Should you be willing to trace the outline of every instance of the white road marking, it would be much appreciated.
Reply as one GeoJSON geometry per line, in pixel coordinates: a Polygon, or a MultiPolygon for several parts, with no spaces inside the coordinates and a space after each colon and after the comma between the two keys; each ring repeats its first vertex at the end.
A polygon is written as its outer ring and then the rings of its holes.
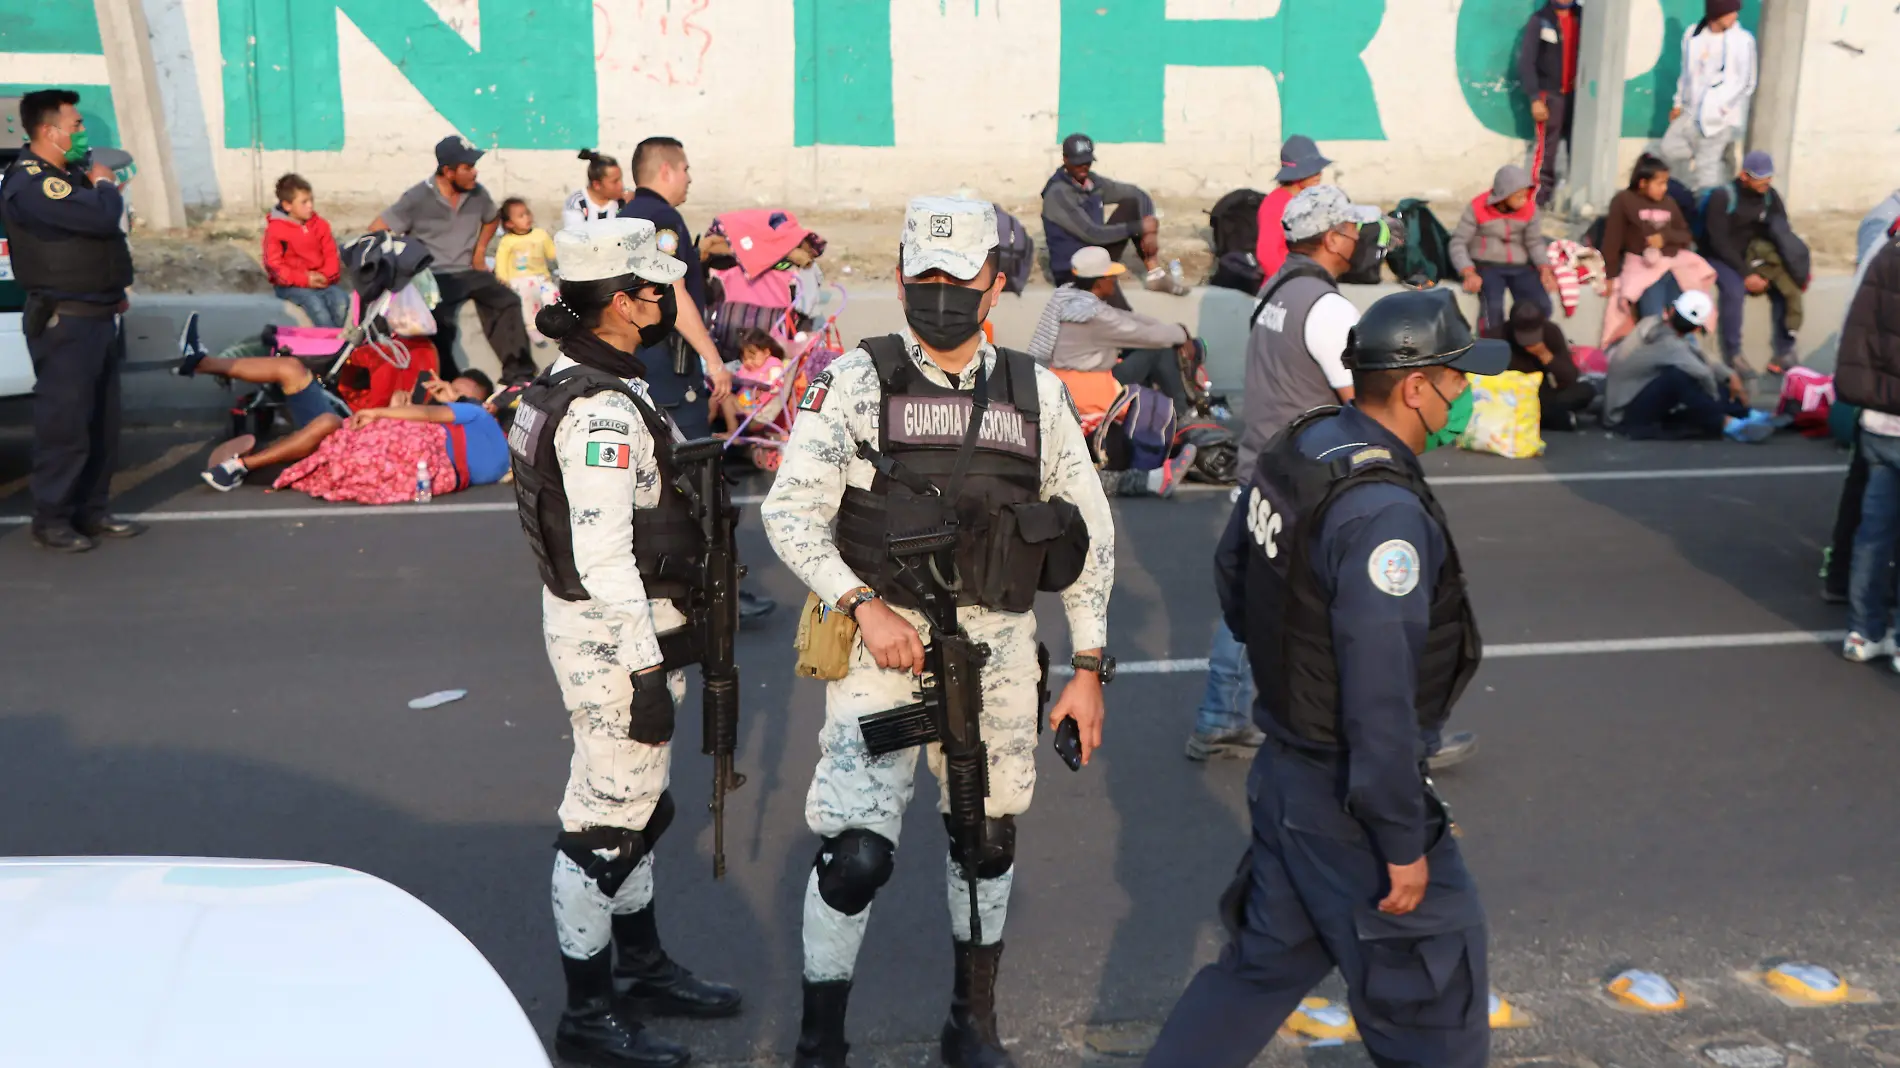
{"type": "MultiPolygon", "coordinates": [[[[432,502],[425,505],[407,504],[364,506],[337,504],[321,506],[242,509],[214,509],[183,511],[159,511],[138,513],[129,517],[140,521],[160,523],[235,520],[292,520],[350,518],[367,516],[494,513],[515,513],[518,507],[512,502],[432,502]]],[[[0,526],[16,526],[29,524],[30,516],[0,516],[0,526]]],[[[735,505],[759,504],[764,498],[757,494],[733,497],[735,505]]]]}
{"type": "MultiPolygon", "coordinates": [[[[1606,482],[1840,474],[1847,470],[1845,464],[1824,464],[1820,465],[1775,465],[1746,467],[1593,471],[1587,472],[1535,472],[1477,475],[1428,475],[1428,482],[1432,487],[1486,485],[1544,484],[1580,482],[1606,482]]],[[[1233,487],[1191,482],[1177,487],[1176,494],[1229,492],[1233,487]]]]}
{"type": "MultiPolygon", "coordinates": [[[[1484,650],[1485,659],[1581,655],[1837,644],[1845,638],[1846,631],[1791,631],[1556,642],[1507,643],[1487,645],[1484,650]]],[[[1205,672],[1209,667],[1207,658],[1172,659],[1119,662],[1117,674],[1189,674],[1205,672]]],[[[1074,671],[1067,665],[1052,666],[1052,674],[1069,675],[1074,671]]]]}

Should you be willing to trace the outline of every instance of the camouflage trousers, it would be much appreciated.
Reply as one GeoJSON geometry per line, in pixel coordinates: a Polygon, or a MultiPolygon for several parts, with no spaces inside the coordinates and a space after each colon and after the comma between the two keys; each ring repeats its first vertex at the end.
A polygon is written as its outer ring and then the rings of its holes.
{"type": "MultiPolygon", "coordinates": [[[[806,801],[806,820],[813,833],[828,838],[852,828],[872,831],[897,844],[904,812],[913,794],[919,754],[914,749],[875,757],[865,749],[858,719],[917,701],[917,678],[905,672],[880,669],[861,642],[855,647],[848,676],[827,685],[825,726],[819,731],[820,757],[806,801]]],[[[990,657],[982,672],[983,706],[980,721],[988,757],[989,793],[984,806],[990,819],[1024,813],[1033,799],[1038,718],[1038,670],[1034,614],[1001,613],[980,609],[962,609],[958,615],[972,640],[989,645],[990,657]]],[[[805,977],[816,982],[851,977],[871,909],[849,916],[832,909],[818,894],[816,870],[808,880],[804,912],[805,977]]],[[[984,943],[1001,940],[1013,870],[979,883],[979,912],[984,943]]],[[[968,888],[942,842],[953,936],[969,940],[968,888]]],[[[944,767],[939,745],[924,746],[924,760],[940,779],[944,767]]],[[[899,614],[928,637],[922,615],[900,607],[899,614]]],[[[940,795],[939,810],[947,812],[947,800],[940,795]]]]}

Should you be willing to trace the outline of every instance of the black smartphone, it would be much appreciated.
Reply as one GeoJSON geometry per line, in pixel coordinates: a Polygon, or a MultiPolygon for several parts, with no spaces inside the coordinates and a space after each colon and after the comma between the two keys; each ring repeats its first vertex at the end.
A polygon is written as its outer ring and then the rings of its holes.
{"type": "Polygon", "coordinates": [[[1056,729],[1053,744],[1054,749],[1071,771],[1079,771],[1082,766],[1082,755],[1078,723],[1072,718],[1064,718],[1056,729]]]}
{"type": "Polygon", "coordinates": [[[411,403],[421,405],[429,402],[429,396],[426,386],[436,378],[435,372],[425,369],[420,372],[411,394],[411,403]]]}

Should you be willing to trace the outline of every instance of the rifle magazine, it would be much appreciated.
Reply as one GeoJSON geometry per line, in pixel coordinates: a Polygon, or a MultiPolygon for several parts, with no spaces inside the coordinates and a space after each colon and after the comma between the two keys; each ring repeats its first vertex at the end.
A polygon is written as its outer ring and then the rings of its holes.
{"type": "Polygon", "coordinates": [[[938,733],[928,705],[919,703],[865,716],[858,721],[868,752],[880,756],[937,741],[938,733]]]}

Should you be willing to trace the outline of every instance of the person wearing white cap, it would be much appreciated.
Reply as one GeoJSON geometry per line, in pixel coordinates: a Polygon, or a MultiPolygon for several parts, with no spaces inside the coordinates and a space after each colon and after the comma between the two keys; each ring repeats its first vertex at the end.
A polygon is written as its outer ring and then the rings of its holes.
{"type": "MultiPolygon", "coordinates": [[[[1084,763],[1101,743],[1102,687],[1114,670],[1103,650],[1114,557],[1113,519],[1069,398],[1059,380],[1024,353],[994,348],[980,329],[1006,284],[998,269],[996,214],[989,202],[926,196],[908,204],[897,272],[908,330],[865,340],[816,377],[804,394],[780,470],[761,511],[773,549],[822,604],[852,617],[858,628],[846,675],[828,684],[818,764],[807,798],[806,823],[823,840],[807,885],[804,908],[804,1011],[794,1064],[803,1068],[844,1068],[846,1004],[873,897],[892,873],[904,812],[913,792],[919,734],[873,751],[860,720],[934,698],[941,679],[918,697],[926,657],[922,603],[954,597],[956,621],[968,640],[988,647],[978,673],[982,749],[952,765],[947,787],[968,781],[969,762],[988,775],[984,801],[951,842],[947,876],[956,964],[954,993],[941,1044],[946,1064],[988,1068],[1013,1064],[997,1034],[995,991],[1014,863],[1015,818],[1028,809],[1035,784],[1039,659],[1033,603],[1037,590],[1060,590],[1075,653],[1075,673],[1049,715],[1058,739],[1072,720],[1084,763]],[[948,529],[956,546],[931,552],[927,577],[892,556],[893,538],[948,529]]],[[[933,773],[946,780],[948,759],[934,740],[924,745],[933,773]]]]}
{"type": "Polygon", "coordinates": [[[592,1065],[675,1068],[691,1059],[685,1048],[651,1035],[632,1014],[723,1017],[739,1011],[741,996],[731,987],[698,979],[668,956],[660,943],[653,908],[653,848],[675,811],[667,787],[676,702],[683,697],[688,621],[677,605],[692,578],[676,565],[703,552],[695,520],[677,490],[667,445],[679,438],[677,428],[647,397],[639,351],[671,333],[683,263],[659,248],[651,221],[619,217],[563,230],[556,237],[561,300],[540,310],[536,326],[560,346],[561,356],[521,394],[509,439],[522,525],[540,564],[545,642],[571,721],[574,750],[553,871],[553,906],[568,998],[556,1032],[556,1052],[565,1060],[592,1065]]]}
{"type": "Polygon", "coordinates": [[[1605,385],[1604,426],[1635,439],[1728,438],[1737,442],[1758,443],[1771,436],[1776,428],[1769,413],[1747,408],[1747,391],[1738,375],[1728,371],[1724,380],[1702,352],[1697,337],[1705,332],[1716,311],[1710,295],[1693,289],[1680,295],[1664,313],[1644,319],[1612,353],[1605,385]]]}

